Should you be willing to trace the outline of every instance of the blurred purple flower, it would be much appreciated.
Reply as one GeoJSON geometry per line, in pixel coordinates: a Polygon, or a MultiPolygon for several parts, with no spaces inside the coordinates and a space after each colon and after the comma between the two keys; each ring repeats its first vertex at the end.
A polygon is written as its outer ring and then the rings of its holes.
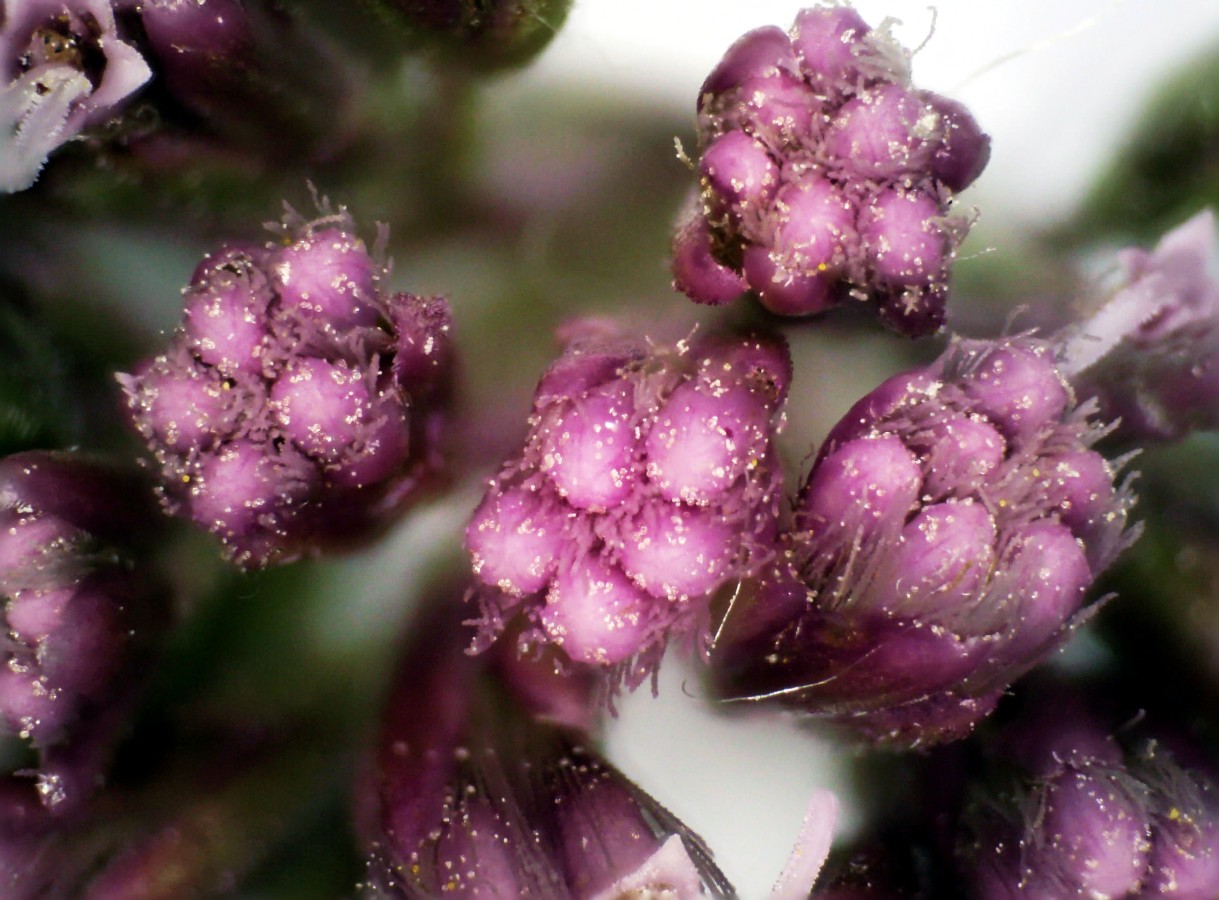
{"type": "Polygon", "coordinates": [[[118,34],[111,0],[4,0],[0,24],[0,64],[4,67],[0,92],[0,192],[22,191],[34,183],[50,153],[86,129],[99,126],[116,115],[133,94],[151,77],[151,70],[138,51],[118,34]]]}
{"type": "Polygon", "coordinates": [[[573,660],[609,668],[633,686],[655,669],[670,634],[705,634],[711,594],[756,567],[773,551],[782,476],[770,442],[783,421],[781,408],[791,376],[787,345],[760,339],[702,339],[668,348],[592,334],[574,340],[542,377],[535,392],[529,433],[521,453],[505,463],[472,518],[465,535],[478,579],[494,591],[482,591],[484,644],[493,639],[509,614],[521,606],[536,625],[522,641],[557,644],[573,660]]]}
{"type": "Polygon", "coordinates": [[[132,567],[131,543],[155,521],[155,510],[132,500],[141,485],[130,475],[68,453],[26,452],[0,460],[0,591],[4,598],[8,640],[0,680],[0,716],[6,726],[38,750],[40,762],[35,774],[43,804],[60,811],[77,807],[101,783],[115,743],[123,733],[142,680],[137,678],[169,621],[168,590],[143,567],[132,567]]]}
{"type": "MultiPolygon", "coordinates": [[[[1041,693],[1028,712],[988,737],[986,776],[974,785],[956,850],[973,895],[986,900],[1051,897],[1172,897],[1184,900],[1205,900],[1219,894],[1219,788],[1212,770],[1186,765],[1160,740],[1112,738],[1091,709],[1080,704],[1079,694],[1058,687],[1053,694],[1041,693]]],[[[1172,742],[1191,755],[1198,755],[1198,747],[1178,736],[1172,742]]]]}
{"type": "Polygon", "coordinates": [[[1120,418],[1117,433],[1128,441],[1179,440],[1195,430],[1219,428],[1219,252],[1214,213],[1208,209],[1165,235],[1152,252],[1130,247],[1118,254],[1124,284],[1092,315],[1067,330],[1061,338],[1064,370],[1082,397],[1096,396],[1106,417],[1120,418]]]}
{"type": "Polygon", "coordinates": [[[186,291],[185,317],[168,350],[129,375],[120,375],[134,425],[147,442],[161,470],[161,495],[167,511],[187,517],[220,537],[231,560],[248,568],[281,562],[356,542],[389,522],[441,468],[438,443],[451,384],[450,312],[444,299],[389,293],[380,249],[369,253],[345,210],[332,211],[323,203],[323,216],[310,222],[291,211],[283,223],[283,243],[225,246],[200,262],[186,291]]]}
{"type": "Polygon", "coordinates": [[[806,316],[853,299],[870,301],[888,325],[905,335],[920,336],[941,328],[952,258],[969,225],[965,219],[948,215],[952,198],[976,179],[989,159],[989,140],[961,104],[909,85],[909,52],[897,45],[885,26],[874,31],[849,7],[824,5],[800,11],[789,35],[774,26],[756,29],[737,40],[705,82],[698,98],[701,202],[679,231],[674,246],[675,287],[700,303],[726,304],[750,288],[765,307],[781,315],[806,316]]]}
{"type": "MultiPolygon", "coordinates": [[[[523,658],[503,642],[481,656],[467,655],[459,608],[440,596],[414,630],[396,676],[366,776],[357,793],[357,822],[369,855],[369,895],[394,897],[479,896],[545,897],[560,900],[608,900],[625,896],[654,897],[735,896],[732,886],[717,869],[705,844],[672,814],[599,755],[590,729],[597,688],[589,667],[561,661],[553,648],[545,648],[538,659],[523,658]],[[583,706],[584,715],[571,715],[575,706],[583,706]]],[[[794,851],[771,895],[772,900],[806,898],[828,850],[838,804],[831,793],[818,790],[811,801],[794,851]]]]}
{"type": "Polygon", "coordinates": [[[1115,467],[1090,448],[1103,431],[1089,419],[1090,407],[1076,408],[1044,342],[1023,337],[994,341],[956,341],[933,366],[894,377],[856,404],[831,432],[796,499],[793,531],[785,535],[786,555],[766,576],[743,587],[717,634],[711,658],[722,690],[733,698],[773,699],[833,719],[875,740],[915,744],[960,737],[990,710],[1008,684],[1060,645],[1090,610],[1084,599],[1094,579],[1134,537],[1126,522],[1133,495],[1115,480],[1115,467]]]}

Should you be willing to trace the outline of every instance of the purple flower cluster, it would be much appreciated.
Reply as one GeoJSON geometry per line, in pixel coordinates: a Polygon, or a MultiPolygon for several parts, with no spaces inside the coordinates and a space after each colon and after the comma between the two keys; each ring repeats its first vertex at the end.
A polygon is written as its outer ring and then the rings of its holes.
{"type": "Polygon", "coordinates": [[[439,467],[438,440],[451,381],[450,312],[445,300],[385,291],[386,267],[356,234],[349,214],[324,210],[322,217],[308,222],[292,212],[285,218],[282,243],[227,245],[203,259],[185,292],[185,316],[167,351],[121,379],[134,425],[146,440],[161,472],[161,495],[168,512],[187,517],[220,537],[231,560],[249,568],[285,561],[357,539],[389,521],[439,467]]]}
{"type": "MultiPolygon", "coordinates": [[[[965,815],[966,830],[957,849],[974,896],[987,900],[1018,900],[1045,897],[1172,897],[1181,900],[1205,900],[1219,895],[1219,786],[1213,769],[1182,765],[1181,757],[1160,740],[1119,741],[1109,735],[1085,710],[1069,709],[1044,696],[1037,712],[1010,725],[991,741],[992,769],[1009,773],[988,791],[977,791],[965,815]]],[[[1196,757],[1197,746],[1177,739],[1181,749],[1196,757]]]]}
{"type": "Polygon", "coordinates": [[[797,497],[793,530],[785,536],[785,561],[737,600],[718,636],[712,659],[726,693],[738,697],[775,696],[790,704],[832,718],[874,738],[906,744],[960,737],[991,709],[1007,685],[1060,644],[1088,611],[1084,598],[1094,579],[1132,538],[1126,522],[1131,495],[1115,482],[1115,467],[1090,447],[1102,432],[1073,401],[1045,343],[1027,337],[996,341],[958,341],[933,366],[894,377],[856,404],[832,430],[797,497]]]}
{"type": "Polygon", "coordinates": [[[131,546],[155,516],[155,510],[131,501],[137,480],[108,466],[64,453],[26,452],[0,460],[0,593],[3,597],[7,639],[0,674],[0,717],[6,726],[37,749],[40,759],[36,787],[44,805],[57,813],[78,807],[99,785],[137,693],[136,670],[144,664],[168,622],[168,595],[163,585],[143,567],[132,567],[131,546]]]}
{"type": "Polygon", "coordinates": [[[636,678],[655,666],[668,634],[706,630],[708,598],[717,588],[757,566],[768,553],[776,530],[782,479],[771,444],[792,373],[786,345],[761,339],[702,339],[668,348],[591,333],[574,339],[537,385],[525,446],[498,473],[467,528],[466,539],[477,578],[496,591],[484,593],[485,637],[493,637],[508,613],[521,605],[536,624],[530,639],[558,645],[573,660],[613,668],[637,659],[636,678]]]}
{"type": "Polygon", "coordinates": [[[916,336],[934,332],[942,326],[952,257],[968,226],[963,219],[948,215],[953,195],[974,181],[989,161],[989,141],[963,106],[939,95],[910,87],[908,52],[896,45],[886,29],[872,30],[853,9],[843,6],[819,6],[799,12],[790,35],[773,26],[750,31],[733,45],[703,85],[698,102],[701,192],[698,207],[675,238],[673,266],[676,287],[700,303],[722,304],[751,289],[766,308],[781,315],[798,316],[820,312],[852,297],[873,302],[885,322],[901,333],[916,336]]]}

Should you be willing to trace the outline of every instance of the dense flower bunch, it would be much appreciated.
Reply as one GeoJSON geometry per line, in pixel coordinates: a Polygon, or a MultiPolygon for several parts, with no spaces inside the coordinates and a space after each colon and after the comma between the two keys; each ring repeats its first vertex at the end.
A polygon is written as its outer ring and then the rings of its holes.
{"type": "Polygon", "coordinates": [[[952,257],[967,228],[966,220],[948,215],[953,195],[974,181],[989,159],[989,140],[961,104],[909,85],[909,54],[882,28],[874,31],[850,7],[822,6],[800,12],[789,36],[776,26],[753,30],[733,45],[702,87],[699,98],[701,203],[675,239],[675,286],[700,303],[728,303],[749,288],[769,310],[786,316],[816,313],[853,298],[870,301],[890,327],[915,337],[942,327],[952,257]]]}
{"type": "Polygon", "coordinates": [[[160,469],[162,498],[168,512],[187,517],[221,537],[230,558],[246,567],[291,560],[324,546],[346,543],[384,524],[440,466],[437,443],[450,381],[450,312],[444,300],[385,291],[386,268],[377,252],[370,253],[344,210],[308,222],[293,212],[285,219],[282,244],[225,246],[200,262],[185,293],[185,317],[168,350],[121,380],[135,426],[146,439],[160,469]]]}
{"type": "Polygon", "coordinates": [[[77,807],[99,787],[138,693],[140,668],[147,664],[169,621],[168,590],[146,566],[133,567],[135,547],[145,539],[156,511],[147,503],[132,502],[132,494],[148,496],[143,485],[129,473],[67,453],[29,452],[0,459],[0,593],[3,597],[7,638],[0,675],[0,713],[4,724],[38,751],[39,766],[22,774],[37,777],[36,789],[44,805],[57,813],[77,807]]]}
{"type": "Polygon", "coordinates": [[[1090,447],[1103,433],[1088,417],[1089,406],[1077,407],[1044,342],[1029,337],[996,341],[958,341],[929,368],[895,376],[855,405],[830,433],[796,499],[794,530],[786,535],[786,560],[731,611],[717,641],[716,660],[726,691],[735,696],[777,695],[793,705],[831,716],[877,738],[903,742],[934,741],[961,735],[992,708],[1008,683],[1062,643],[1087,610],[1085,600],[1090,584],[1132,537],[1126,525],[1130,493],[1115,483],[1115,467],[1090,447]]]}
{"type": "Polygon", "coordinates": [[[542,377],[535,392],[529,432],[520,454],[505,463],[473,516],[465,534],[477,578],[496,591],[483,593],[486,637],[493,636],[508,613],[521,604],[538,626],[529,637],[559,646],[572,660],[612,667],[638,660],[637,676],[655,668],[669,634],[706,630],[710,594],[758,566],[768,554],[777,526],[782,477],[772,446],[791,375],[787,345],[762,339],[702,339],[669,347],[650,347],[639,341],[600,334],[592,328],[575,338],[542,377]]]}
{"type": "Polygon", "coordinates": [[[1198,759],[1198,746],[1178,735],[1171,740],[1110,736],[1087,706],[1080,709],[1079,696],[1068,689],[1058,698],[1042,693],[1038,707],[990,737],[988,766],[972,789],[956,851],[975,896],[988,900],[1046,897],[1173,897],[1182,900],[1204,900],[1219,894],[1219,786],[1212,765],[1186,764],[1174,747],[1198,759]]]}

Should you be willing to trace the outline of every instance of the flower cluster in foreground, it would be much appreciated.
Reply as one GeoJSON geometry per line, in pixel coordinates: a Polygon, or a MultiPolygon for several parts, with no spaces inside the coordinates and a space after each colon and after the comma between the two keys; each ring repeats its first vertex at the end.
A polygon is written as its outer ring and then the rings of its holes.
{"type": "Polygon", "coordinates": [[[651,347],[641,341],[602,334],[590,325],[587,334],[578,334],[544,374],[535,391],[529,433],[520,454],[506,462],[474,514],[465,534],[476,576],[493,591],[482,592],[488,636],[494,637],[508,614],[521,604],[537,626],[526,639],[559,645],[570,659],[611,668],[637,661],[633,682],[655,668],[669,634],[706,632],[710,597],[717,589],[757,567],[770,552],[777,525],[783,477],[772,447],[790,380],[791,364],[785,344],[758,338],[704,338],[670,347],[651,347]]]}

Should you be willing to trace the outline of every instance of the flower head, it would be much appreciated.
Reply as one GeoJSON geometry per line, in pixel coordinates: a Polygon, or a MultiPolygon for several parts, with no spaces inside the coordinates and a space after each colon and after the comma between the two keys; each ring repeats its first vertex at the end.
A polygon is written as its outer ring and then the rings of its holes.
{"type": "MultiPolygon", "coordinates": [[[[989,898],[1166,896],[1201,900],[1219,891],[1219,788],[1214,771],[1188,764],[1158,738],[1111,736],[1091,705],[1081,705],[1079,693],[1055,684],[1055,694],[1040,690],[1032,714],[1021,715],[988,737],[983,777],[975,782],[962,819],[963,827],[956,850],[964,873],[977,896],[989,898]]],[[[1193,743],[1175,735],[1170,742],[1190,755],[1198,755],[1193,743]]]]}
{"type": "Polygon", "coordinates": [[[111,0],[5,0],[0,18],[0,154],[0,192],[21,191],[33,184],[51,152],[88,128],[98,126],[114,116],[126,101],[152,76],[150,68],[135,47],[123,40],[117,28],[111,0]]]}
{"type": "Polygon", "coordinates": [[[739,596],[720,630],[712,657],[724,687],[737,698],[771,696],[846,724],[876,739],[917,744],[961,735],[989,711],[1009,683],[1060,644],[1088,611],[1084,598],[1093,580],[1133,537],[1125,521],[1131,500],[1128,489],[1115,483],[1115,467],[1090,448],[1103,432],[1088,419],[1088,407],[1077,408],[1044,343],[1027,337],[997,341],[958,341],[933,366],[894,377],[859,402],[833,429],[796,498],[794,529],[785,535],[786,559],[739,596]]]}
{"type": "Polygon", "coordinates": [[[675,286],[699,303],[728,303],[748,288],[774,313],[797,316],[820,312],[853,297],[870,301],[891,328],[913,336],[934,332],[941,326],[952,258],[968,224],[947,214],[953,195],[975,181],[989,158],[989,140],[961,104],[909,85],[909,53],[895,44],[886,26],[873,31],[849,6],[820,6],[800,11],[789,34],[773,26],[754,30],[737,41],[705,81],[698,99],[701,203],[679,231],[674,247],[675,286]]]}
{"type": "Polygon", "coordinates": [[[478,579],[494,591],[483,592],[488,637],[492,636],[506,613],[520,606],[537,626],[525,639],[556,644],[573,660],[619,669],[634,660],[641,664],[631,680],[655,667],[668,634],[705,630],[710,594],[755,567],[768,552],[776,526],[781,476],[771,445],[791,374],[786,346],[761,339],[704,339],[670,348],[594,335],[574,340],[538,382],[526,444],[495,478],[467,528],[466,540],[478,579]]]}
{"type": "Polygon", "coordinates": [[[450,314],[445,300],[385,291],[386,268],[357,236],[347,212],[325,212],[310,222],[292,213],[285,219],[281,244],[225,246],[203,260],[185,291],[185,317],[168,350],[129,375],[120,376],[134,425],[146,440],[160,468],[162,500],[169,512],[185,516],[221,537],[230,558],[244,566],[261,566],[347,543],[387,522],[438,467],[436,436],[450,382],[450,314]]]}

